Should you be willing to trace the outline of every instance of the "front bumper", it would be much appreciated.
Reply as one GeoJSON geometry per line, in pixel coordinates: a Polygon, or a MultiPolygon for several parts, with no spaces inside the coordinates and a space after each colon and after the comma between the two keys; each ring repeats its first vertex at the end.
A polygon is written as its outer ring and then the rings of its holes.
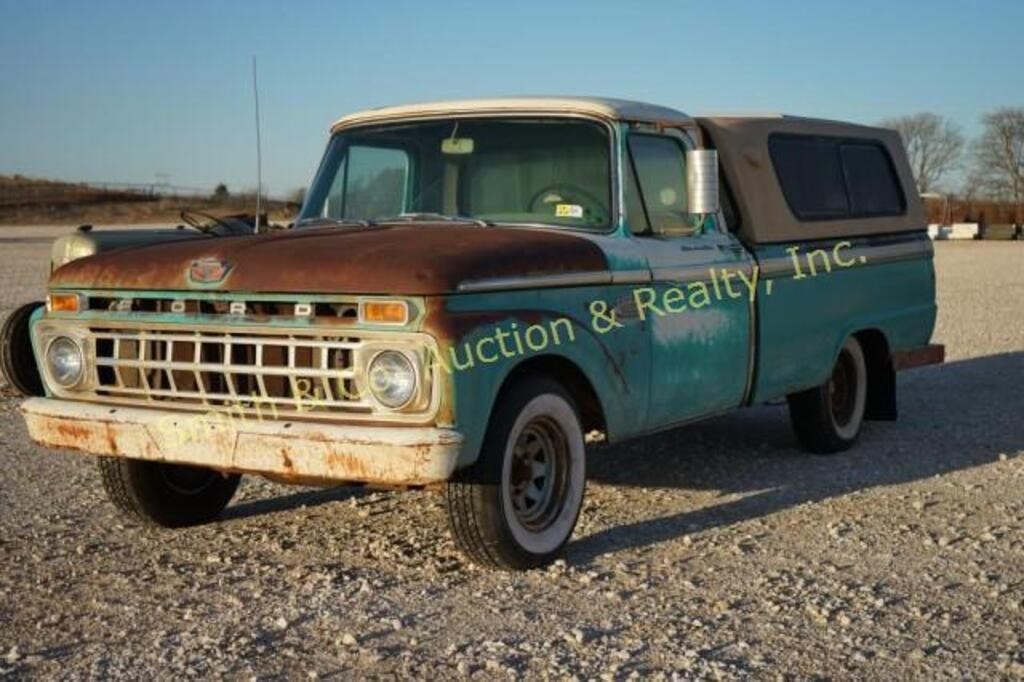
{"type": "Polygon", "coordinates": [[[458,431],[430,427],[341,425],[288,421],[261,421],[251,416],[185,413],[143,408],[121,407],[47,398],[31,398],[21,406],[31,438],[39,444],[94,454],[204,466],[226,471],[261,474],[293,481],[356,482],[389,485],[426,485],[447,480],[455,469],[463,439],[458,431]]]}

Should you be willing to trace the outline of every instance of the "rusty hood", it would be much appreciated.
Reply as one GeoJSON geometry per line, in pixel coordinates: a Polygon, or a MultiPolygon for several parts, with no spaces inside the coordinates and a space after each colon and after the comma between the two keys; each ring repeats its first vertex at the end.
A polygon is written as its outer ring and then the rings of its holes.
{"type": "Polygon", "coordinates": [[[461,283],[482,279],[607,271],[607,262],[600,247],[583,236],[545,229],[422,224],[409,225],[308,229],[248,236],[171,243],[123,249],[73,261],[53,272],[49,286],[56,288],[154,290],[212,290],[275,293],[346,293],[428,295],[455,292],[461,283]],[[214,280],[199,284],[194,278],[214,280]]]}

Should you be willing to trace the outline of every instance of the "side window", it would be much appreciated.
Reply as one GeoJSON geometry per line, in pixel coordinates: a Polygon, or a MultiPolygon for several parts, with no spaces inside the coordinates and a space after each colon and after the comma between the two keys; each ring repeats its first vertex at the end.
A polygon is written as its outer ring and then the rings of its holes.
{"type": "Polygon", "coordinates": [[[770,155],[785,198],[795,216],[802,221],[861,218],[903,214],[906,209],[905,198],[888,153],[880,143],[833,137],[819,137],[804,135],[775,134],[769,138],[770,155]]]}
{"type": "Polygon", "coordinates": [[[634,164],[630,161],[626,175],[625,198],[626,217],[631,233],[637,235],[650,233],[650,225],[641,198],[634,164]]]}
{"type": "Polygon", "coordinates": [[[409,160],[406,152],[397,148],[354,145],[348,149],[325,204],[325,216],[344,219],[363,219],[401,214],[405,209],[405,195],[408,184],[409,160]]]}
{"type": "Polygon", "coordinates": [[[695,218],[687,211],[685,152],[681,144],[671,137],[645,134],[634,134],[629,137],[629,148],[639,187],[639,193],[651,231],[656,234],[675,235],[691,235],[696,228],[695,218]]]}
{"type": "Polygon", "coordinates": [[[841,158],[849,192],[851,212],[855,217],[866,216],[900,215],[904,210],[905,201],[891,163],[884,148],[876,144],[847,143],[840,147],[841,158]]]}
{"type": "Polygon", "coordinates": [[[770,155],[785,197],[793,213],[801,220],[824,220],[847,217],[849,209],[843,175],[835,140],[805,136],[772,136],[769,141],[770,155]]]}

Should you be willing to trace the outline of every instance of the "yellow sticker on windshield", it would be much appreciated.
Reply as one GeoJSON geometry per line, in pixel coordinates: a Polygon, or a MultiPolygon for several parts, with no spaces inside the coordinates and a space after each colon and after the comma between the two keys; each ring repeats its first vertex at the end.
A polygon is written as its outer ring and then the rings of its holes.
{"type": "Polygon", "coordinates": [[[562,203],[556,205],[556,209],[555,213],[556,217],[579,218],[583,218],[583,207],[579,205],[569,204],[560,204],[562,203]]]}

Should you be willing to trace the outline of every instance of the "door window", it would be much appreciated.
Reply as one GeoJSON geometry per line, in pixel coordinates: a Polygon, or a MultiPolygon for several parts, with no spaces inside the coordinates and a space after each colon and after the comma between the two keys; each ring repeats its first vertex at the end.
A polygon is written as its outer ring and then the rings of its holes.
{"type": "MultiPolygon", "coordinates": [[[[699,217],[689,213],[686,189],[686,161],[684,148],[676,138],[658,135],[638,134],[629,137],[629,148],[639,190],[639,197],[645,213],[646,223],[654,234],[673,236],[693,234],[699,225],[699,217]]],[[[630,217],[630,224],[641,223],[630,217]]]]}
{"type": "Polygon", "coordinates": [[[651,229],[641,197],[634,164],[630,161],[626,174],[625,199],[626,217],[631,233],[637,235],[649,234],[651,229]]]}

